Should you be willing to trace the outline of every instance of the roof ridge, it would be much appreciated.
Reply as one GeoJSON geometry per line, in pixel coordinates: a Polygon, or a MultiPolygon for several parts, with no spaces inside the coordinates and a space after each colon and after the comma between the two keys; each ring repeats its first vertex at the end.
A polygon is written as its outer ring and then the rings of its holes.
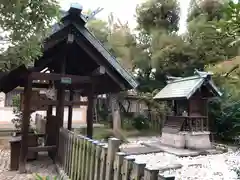
{"type": "Polygon", "coordinates": [[[178,79],[173,81],[171,81],[167,84],[171,84],[185,81],[191,80],[205,78],[197,75],[193,75],[195,76],[183,77],[182,79],[178,79]]]}

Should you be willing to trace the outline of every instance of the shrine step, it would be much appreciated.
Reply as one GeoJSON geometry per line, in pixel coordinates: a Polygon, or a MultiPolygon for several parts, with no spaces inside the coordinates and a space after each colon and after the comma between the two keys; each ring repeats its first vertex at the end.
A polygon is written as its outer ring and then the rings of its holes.
{"type": "Polygon", "coordinates": [[[36,152],[51,151],[56,151],[56,146],[54,145],[52,146],[42,146],[32,147],[28,147],[28,151],[32,152],[36,152]]]}

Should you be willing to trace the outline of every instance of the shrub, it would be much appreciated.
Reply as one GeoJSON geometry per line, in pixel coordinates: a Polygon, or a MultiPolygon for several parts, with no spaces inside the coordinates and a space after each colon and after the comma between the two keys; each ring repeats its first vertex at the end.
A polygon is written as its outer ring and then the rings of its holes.
{"type": "Polygon", "coordinates": [[[231,100],[230,102],[224,97],[222,98],[217,98],[210,102],[209,115],[209,119],[215,123],[213,124],[211,129],[212,129],[216,132],[217,138],[227,141],[233,141],[233,139],[237,136],[239,136],[240,122],[240,101],[232,102],[231,100]]]}
{"type": "Polygon", "coordinates": [[[147,118],[142,115],[137,115],[139,116],[134,117],[132,121],[132,126],[136,129],[138,130],[149,129],[149,122],[147,118]]]}

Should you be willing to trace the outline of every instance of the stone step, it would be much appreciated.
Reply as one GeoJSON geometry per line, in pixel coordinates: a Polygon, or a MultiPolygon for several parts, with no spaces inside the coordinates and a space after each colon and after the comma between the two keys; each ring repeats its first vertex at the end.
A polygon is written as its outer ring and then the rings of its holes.
{"type": "Polygon", "coordinates": [[[137,155],[144,154],[157,153],[162,152],[162,150],[158,148],[154,147],[130,147],[132,148],[127,148],[121,149],[121,152],[123,152],[127,154],[128,155],[137,155]]]}

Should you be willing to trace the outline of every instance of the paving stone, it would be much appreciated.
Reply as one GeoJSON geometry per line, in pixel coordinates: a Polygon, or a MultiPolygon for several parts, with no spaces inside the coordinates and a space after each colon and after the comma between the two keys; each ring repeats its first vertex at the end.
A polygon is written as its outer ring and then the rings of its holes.
{"type": "Polygon", "coordinates": [[[0,180],[33,180],[35,179],[33,175],[33,173],[37,173],[40,175],[44,176],[48,176],[52,177],[57,176],[55,165],[54,165],[52,160],[46,156],[40,156],[38,160],[30,162],[28,162],[26,166],[28,173],[29,174],[19,174],[18,171],[9,171],[10,159],[10,150],[8,149],[0,149],[0,180]]]}

